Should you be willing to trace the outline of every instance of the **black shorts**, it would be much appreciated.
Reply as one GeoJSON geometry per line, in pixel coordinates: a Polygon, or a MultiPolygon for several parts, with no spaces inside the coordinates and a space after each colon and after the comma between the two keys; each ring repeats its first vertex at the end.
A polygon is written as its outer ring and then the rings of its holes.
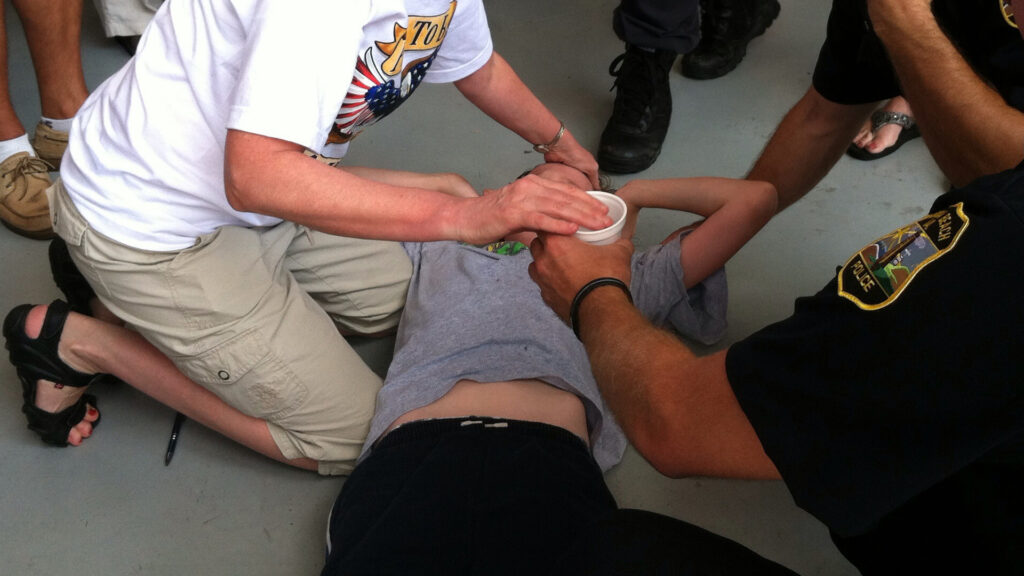
{"type": "MultiPolygon", "coordinates": [[[[860,104],[884,100],[900,94],[899,84],[884,47],[873,31],[869,18],[865,0],[834,0],[827,27],[827,36],[818,58],[813,77],[814,88],[826,99],[841,104],[860,104]]],[[[996,1],[956,0],[933,0],[932,9],[937,22],[973,69],[999,92],[1011,106],[1024,110],[1024,45],[1017,29],[1007,26],[996,1]]]]}
{"type": "Polygon", "coordinates": [[[824,98],[835,103],[852,105],[881,101],[900,94],[896,77],[882,43],[872,31],[864,0],[833,0],[827,26],[827,35],[818,57],[813,77],[813,86],[824,98]]]}
{"type": "Polygon", "coordinates": [[[330,516],[328,558],[323,574],[602,574],[715,574],[733,570],[746,574],[793,574],[737,544],[680,521],[648,512],[619,510],[584,442],[566,430],[544,424],[485,418],[424,420],[403,425],[385,436],[347,480],[330,516]]]}

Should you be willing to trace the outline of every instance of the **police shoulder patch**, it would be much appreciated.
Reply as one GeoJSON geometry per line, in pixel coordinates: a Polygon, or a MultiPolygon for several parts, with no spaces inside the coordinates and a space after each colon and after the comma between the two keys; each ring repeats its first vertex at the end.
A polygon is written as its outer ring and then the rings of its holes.
{"type": "Polygon", "coordinates": [[[851,257],[838,273],[838,294],[866,310],[875,310],[883,308],[896,300],[903,291],[923,268],[954,248],[960,237],[969,226],[969,218],[964,214],[962,201],[942,211],[931,214],[907,226],[898,229],[876,240],[851,257]]]}

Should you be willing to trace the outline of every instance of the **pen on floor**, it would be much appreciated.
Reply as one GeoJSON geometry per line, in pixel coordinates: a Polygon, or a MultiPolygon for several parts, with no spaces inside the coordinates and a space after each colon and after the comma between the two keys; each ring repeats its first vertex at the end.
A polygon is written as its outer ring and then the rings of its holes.
{"type": "Polygon", "coordinates": [[[174,454],[178,438],[182,425],[186,419],[185,415],[179,412],[176,415],[169,440],[165,457],[165,466],[169,465],[174,454]]]}

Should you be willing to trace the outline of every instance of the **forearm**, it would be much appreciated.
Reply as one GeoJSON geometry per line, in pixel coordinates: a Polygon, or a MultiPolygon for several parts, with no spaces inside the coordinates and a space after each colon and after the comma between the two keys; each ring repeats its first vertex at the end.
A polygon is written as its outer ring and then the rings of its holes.
{"type": "Polygon", "coordinates": [[[842,155],[874,107],[874,103],[852,106],[837,104],[827,100],[811,88],[807,93],[786,115],[748,175],[748,179],[767,181],[773,184],[778,192],[778,211],[783,209],[800,199],[824,178],[842,155]]]}
{"type": "Polygon", "coordinates": [[[452,196],[473,198],[479,195],[466,179],[455,173],[423,173],[358,166],[345,166],[340,169],[359,177],[378,182],[405,187],[419,188],[441,192],[452,196]]]}
{"type": "Polygon", "coordinates": [[[518,231],[539,231],[570,235],[580,227],[599,228],[609,224],[604,206],[570,184],[528,176],[478,197],[472,189],[441,192],[408,185],[424,181],[410,173],[389,174],[367,170],[384,181],[370,180],[331,166],[305,155],[301,146],[290,142],[232,129],[227,136],[225,150],[224,182],[226,199],[235,210],[274,216],[332,234],[377,239],[424,241],[451,239],[475,243],[491,242],[518,231]]]}
{"type": "Polygon", "coordinates": [[[661,473],[674,477],[693,475],[757,478],[778,478],[778,472],[765,454],[755,433],[733,394],[725,376],[724,352],[699,359],[673,335],[651,326],[615,287],[604,287],[596,290],[584,300],[580,310],[581,337],[588,351],[594,374],[604,397],[635,448],[661,473]]]}
{"type": "MultiPolygon", "coordinates": [[[[769,182],[720,178],[682,178],[676,179],[630,182],[620,192],[631,206],[664,208],[684,211],[705,216],[705,220],[693,228],[686,240],[682,243],[679,257],[687,290],[699,283],[720,268],[769,221],[776,211],[778,199],[774,188],[769,182]]],[[[625,233],[632,234],[636,218],[632,213],[625,233]]],[[[665,240],[671,240],[684,229],[678,229],[665,240]]]]}
{"type": "Polygon", "coordinates": [[[614,413],[618,422],[635,448],[662,473],[673,476],[675,454],[668,453],[669,444],[665,439],[683,437],[669,430],[686,416],[672,414],[671,407],[677,404],[675,399],[663,397],[667,391],[662,379],[667,375],[685,374],[685,366],[693,360],[690,351],[673,341],[669,335],[650,326],[616,287],[603,287],[595,290],[584,300],[578,312],[580,337],[587,350],[593,372],[603,397],[614,413]]]}
{"type": "Polygon", "coordinates": [[[478,108],[497,122],[516,133],[529,143],[538,144],[550,142],[559,131],[560,122],[529,89],[521,80],[508,63],[499,54],[494,53],[489,61],[480,70],[455,83],[460,92],[478,108]]]}
{"type": "Polygon", "coordinates": [[[660,208],[687,212],[707,217],[731,202],[741,201],[752,196],[764,195],[764,190],[769,186],[766,182],[713,177],[698,177],[651,180],[632,180],[619,191],[619,195],[638,208],[660,208]]]}
{"type": "Polygon", "coordinates": [[[1024,114],[1008,105],[970,66],[938,25],[928,5],[920,2],[895,3],[891,5],[875,2],[871,7],[871,15],[876,33],[885,45],[905,96],[911,104],[922,135],[934,159],[954,185],[961,186],[980,176],[1012,168],[1024,158],[1024,114]]]}
{"type": "MultiPolygon", "coordinates": [[[[675,336],[654,327],[631,305],[624,292],[614,286],[600,286],[584,297],[577,310],[577,324],[600,390],[632,443],[653,466],[668,476],[705,475],[770,478],[778,475],[735,397],[726,376],[723,353],[698,359],[675,336]]],[[[571,302],[584,284],[598,277],[613,277],[629,285],[631,244],[625,239],[608,246],[590,246],[569,237],[541,235],[530,244],[534,259],[528,273],[540,287],[543,300],[564,320],[570,319],[571,302]]]]}
{"type": "Polygon", "coordinates": [[[457,232],[452,224],[457,203],[465,201],[436,191],[370,180],[326,165],[304,155],[300,147],[278,141],[273,148],[245,145],[255,139],[266,142],[264,138],[235,131],[229,137],[226,153],[228,157],[225,168],[225,187],[229,202],[237,210],[270,215],[333,234],[365,238],[422,241],[454,238],[457,232]],[[245,161],[232,161],[234,156],[245,156],[245,161]]]}
{"type": "Polygon", "coordinates": [[[599,188],[598,165],[591,153],[583,148],[568,129],[564,129],[561,123],[537,98],[523,83],[504,59],[495,52],[489,61],[479,70],[456,83],[457,88],[479,109],[532,144],[553,144],[544,155],[545,162],[557,162],[576,168],[586,175],[593,189],[599,188]]]}

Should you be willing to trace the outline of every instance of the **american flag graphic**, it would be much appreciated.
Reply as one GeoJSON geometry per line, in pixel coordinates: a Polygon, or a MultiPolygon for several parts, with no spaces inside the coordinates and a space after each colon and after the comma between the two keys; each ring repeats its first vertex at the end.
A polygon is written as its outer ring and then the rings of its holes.
{"type": "Polygon", "coordinates": [[[428,57],[415,61],[402,72],[400,77],[388,77],[382,73],[373,58],[372,48],[368,48],[363,57],[357,59],[356,68],[351,84],[335,123],[335,130],[346,135],[352,134],[358,128],[370,125],[388,115],[406,100],[421,82],[434,59],[436,51],[428,57]]]}

